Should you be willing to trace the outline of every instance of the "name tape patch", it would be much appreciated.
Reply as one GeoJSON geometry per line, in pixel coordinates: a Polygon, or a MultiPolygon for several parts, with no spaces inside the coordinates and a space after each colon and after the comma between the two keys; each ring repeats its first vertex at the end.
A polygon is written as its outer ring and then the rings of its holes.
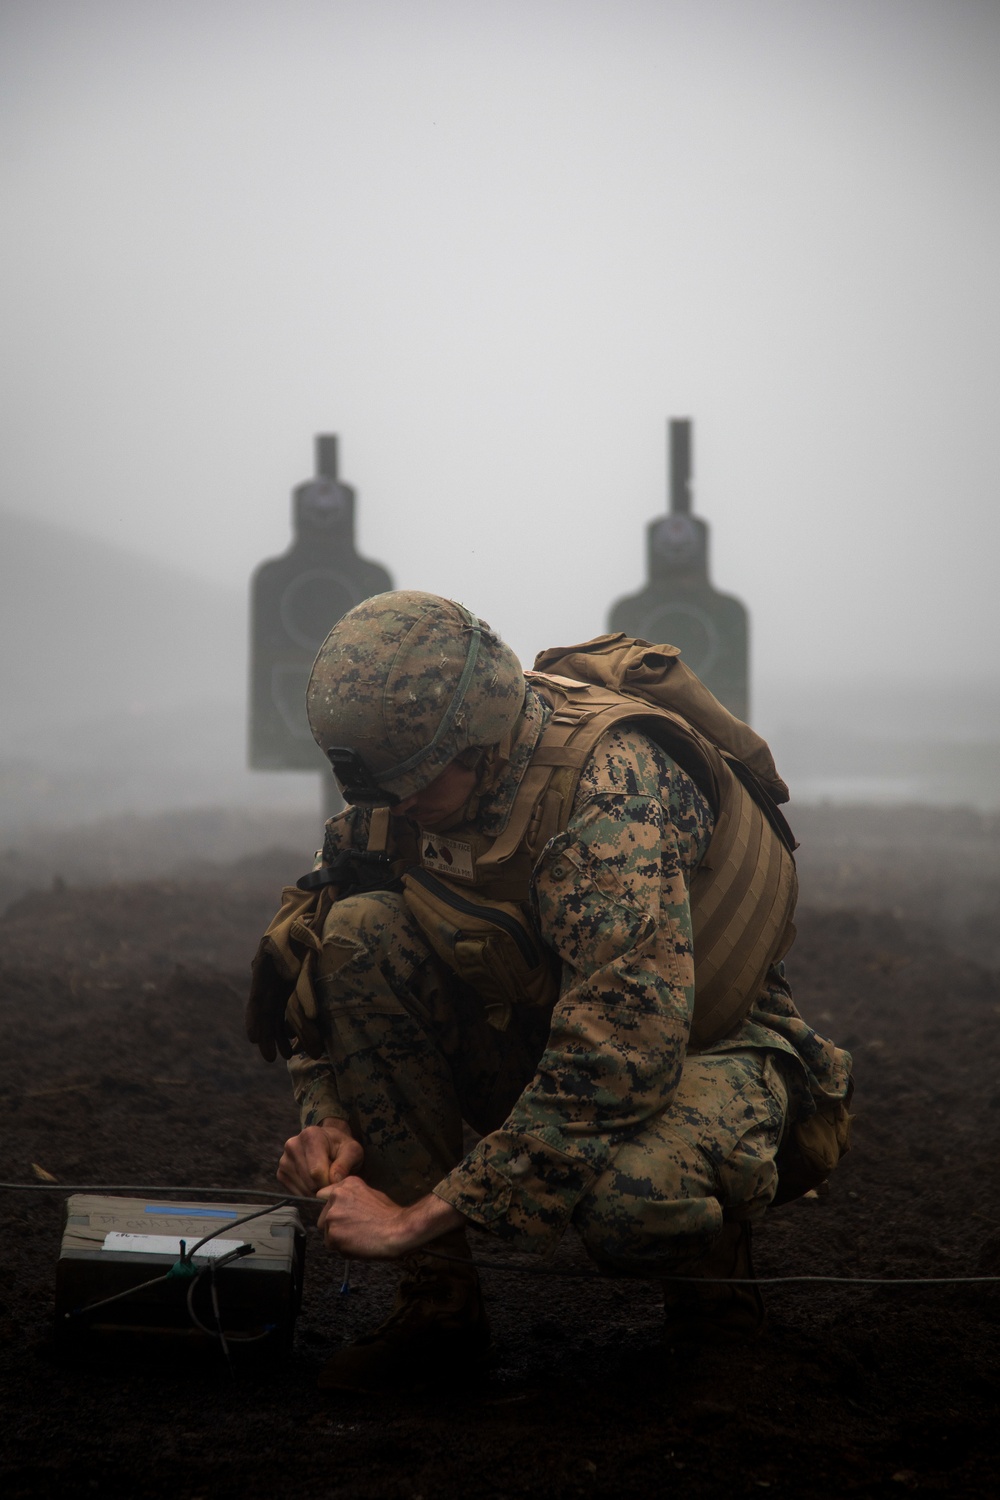
{"type": "Polygon", "coordinates": [[[465,841],[424,834],[421,840],[421,865],[435,873],[456,879],[473,881],[475,877],[473,847],[465,841]]]}

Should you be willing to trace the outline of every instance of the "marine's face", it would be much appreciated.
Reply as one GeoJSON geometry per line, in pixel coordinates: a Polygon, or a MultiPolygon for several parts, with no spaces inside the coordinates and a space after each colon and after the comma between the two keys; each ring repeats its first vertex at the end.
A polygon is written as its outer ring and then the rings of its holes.
{"type": "Polygon", "coordinates": [[[477,770],[453,761],[425,788],[395,804],[392,809],[393,816],[406,816],[423,828],[430,830],[442,827],[461,810],[472,794],[477,778],[477,770]]]}

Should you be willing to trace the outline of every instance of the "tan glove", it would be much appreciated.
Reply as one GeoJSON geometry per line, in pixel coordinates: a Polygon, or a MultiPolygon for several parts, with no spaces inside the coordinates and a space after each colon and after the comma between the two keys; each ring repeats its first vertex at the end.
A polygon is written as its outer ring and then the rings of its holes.
{"type": "Polygon", "coordinates": [[[246,1032],[251,1043],[256,1044],[265,1060],[274,1061],[277,1051],[287,1060],[293,1053],[292,1036],[285,1018],[286,1007],[294,985],[282,971],[276,954],[271,948],[267,937],[261,940],[251,965],[250,991],[245,1014],[246,1032]]]}
{"type": "Polygon", "coordinates": [[[306,1050],[312,1057],[323,1057],[325,1049],[317,1026],[317,1009],[312,984],[313,963],[321,948],[322,925],[334,894],[333,886],[307,892],[291,885],[283,889],[281,907],[265,931],[251,965],[251,983],[245,1018],[247,1036],[267,1061],[274,1061],[277,1052],[287,1060],[295,1050],[306,1050]]]}

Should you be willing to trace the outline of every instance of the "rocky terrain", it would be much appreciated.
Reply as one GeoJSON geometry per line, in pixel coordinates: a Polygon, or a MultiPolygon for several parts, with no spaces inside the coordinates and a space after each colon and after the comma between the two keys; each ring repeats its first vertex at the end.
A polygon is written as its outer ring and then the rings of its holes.
{"type": "MultiPolygon", "coordinates": [[[[4,1276],[0,1288],[0,1484],[9,1500],[52,1495],[191,1500],[306,1496],[342,1500],[458,1500],[458,1496],[703,1496],[778,1493],[798,1497],[995,1494],[1000,1443],[996,1430],[1000,1283],[909,1285],[906,1278],[1000,1277],[997,1163],[1000,1140],[1000,822],[982,814],[804,808],[797,811],[803,891],[798,940],[788,963],[801,1010],[855,1054],[855,1147],[825,1193],[774,1210],[756,1238],[757,1274],[846,1278],[770,1286],[768,1331],[752,1347],[691,1353],[670,1345],[655,1285],[598,1278],[572,1238],[540,1266],[475,1236],[495,1337],[494,1359],[481,1380],[444,1393],[352,1398],[318,1392],[314,1378],[330,1348],[378,1319],[392,1295],[389,1267],[356,1266],[349,1297],[338,1295],[342,1270],[308,1230],[306,1286],[292,1354],[226,1364],[216,1344],[179,1363],[152,1356],[63,1352],[51,1336],[63,1194],[0,1192],[4,1276]]],[[[165,853],[158,872],[140,819],[121,840],[117,880],[68,841],[66,872],[54,882],[44,862],[14,885],[0,928],[0,1178],[32,1183],[32,1162],[60,1181],[271,1189],[279,1144],[295,1125],[282,1066],[266,1066],[242,1036],[246,963],[283,883],[300,873],[302,844],[210,864],[161,831],[165,853]]]]}

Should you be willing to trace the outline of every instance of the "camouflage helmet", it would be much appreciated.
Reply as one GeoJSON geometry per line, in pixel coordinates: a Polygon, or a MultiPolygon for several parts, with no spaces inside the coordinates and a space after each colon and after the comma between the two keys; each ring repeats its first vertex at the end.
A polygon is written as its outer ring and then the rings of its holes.
{"type": "Polygon", "coordinates": [[[395,802],[424,788],[463,750],[497,744],[518,720],[525,696],[525,678],[516,656],[488,626],[460,604],[429,593],[405,590],[379,594],[354,607],[331,629],[315,660],[307,689],[307,713],[315,740],[330,760],[350,802],[395,802]]]}

